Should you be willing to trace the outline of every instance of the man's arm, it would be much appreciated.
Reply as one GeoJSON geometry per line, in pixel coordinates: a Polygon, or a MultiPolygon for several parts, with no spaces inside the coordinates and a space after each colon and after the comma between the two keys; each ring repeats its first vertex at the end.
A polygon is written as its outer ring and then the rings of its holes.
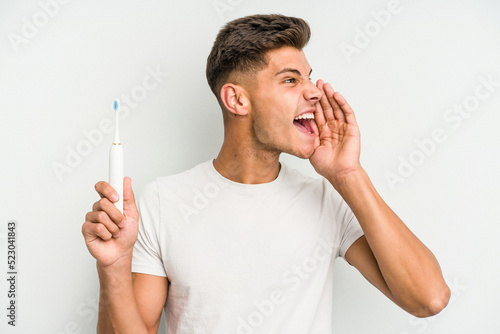
{"type": "Polygon", "coordinates": [[[347,261],[355,267],[376,287],[403,309],[417,317],[425,317],[437,314],[446,306],[450,297],[450,291],[444,280],[439,264],[432,253],[409,229],[381,198],[372,184],[365,171],[361,169],[346,176],[341,183],[337,180],[334,186],[350,207],[366,235],[357,240],[347,251],[345,257],[347,261]]]}
{"type": "Polygon", "coordinates": [[[347,261],[353,265],[373,284],[398,305],[412,314],[421,317],[433,315],[439,312],[447,305],[450,295],[450,291],[444,280],[438,263],[434,256],[407,227],[388,206],[379,195],[359,162],[360,150],[360,133],[353,110],[338,92],[334,92],[331,86],[319,80],[316,86],[324,93],[316,107],[315,117],[320,143],[309,160],[317,172],[326,178],[345,200],[358,220],[365,234],[350,247],[345,256],[347,261]]]}
{"type": "Polygon", "coordinates": [[[122,264],[118,264],[113,268],[103,268],[97,265],[101,288],[100,292],[99,315],[97,329],[97,334],[128,333],[141,333],[156,334],[160,323],[161,313],[167,297],[168,289],[168,282],[166,277],[155,276],[143,274],[131,273],[130,262],[126,261],[122,264]]]}
{"type": "Polygon", "coordinates": [[[168,289],[167,278],[140,274],[132,274],[131,269],[133,249],[137,239],[139,214],[136,206],[130,178],[124,178],[123,208],[123,214],[112,204],[118,200],[117,192],[106,182],[98,182],[95,187],[101,199],[94,204],[91,212],[87,213],[85,222],[82,227],[82,231],[88,250],[96,260],[100,284],[100,295],[98,329],[98,333],[103,334],[119,333],[124,334],[143,334],[156,333],[159,323],[162,308],[166,300],[168,289]]]}
{"type": "Polygon", "coordinates": [[[134,288],[134,293],[139,310],[149,332],[156,334],[160,323],[161,314],[166,301],[168,293],[168,279],[165,277],[142,274],[137,273],[133,273],[132,277],[134,288]]]}

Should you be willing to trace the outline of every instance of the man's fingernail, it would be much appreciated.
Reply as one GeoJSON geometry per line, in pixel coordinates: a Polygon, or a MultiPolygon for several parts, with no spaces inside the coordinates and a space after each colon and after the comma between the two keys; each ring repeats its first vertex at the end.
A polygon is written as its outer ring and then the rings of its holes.
{"type": "Polygon", "coordinates": [[[110,198],[112,202],[114,202],[118,201],[119,197],[117,194],[112,194],[110,198]]]}
{"type": "Polygon", "coordinates": [[[124,220],[117,225],[120,227],[124,227],[125,225],[125,220],[124,220]]]}
{"type": "Polygon", "coordinates": [[[117,232],[114,236],[114,238],[118,238],[120,236],[120,232],[117,232]]]}

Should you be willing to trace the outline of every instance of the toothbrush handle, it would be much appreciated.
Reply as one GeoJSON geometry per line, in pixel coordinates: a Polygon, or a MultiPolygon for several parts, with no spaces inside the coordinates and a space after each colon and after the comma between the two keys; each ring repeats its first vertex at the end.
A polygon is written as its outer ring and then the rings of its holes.
{"type": "Polygon", "coordinates": [[[119,196],[119,201],[114,203],[117,208],[123,213],[123,158],[123,150],[121,145],[117,144],[113,144],[110,149],[109,164],[109,182],[111,186],[115,189],[119,196]]]}

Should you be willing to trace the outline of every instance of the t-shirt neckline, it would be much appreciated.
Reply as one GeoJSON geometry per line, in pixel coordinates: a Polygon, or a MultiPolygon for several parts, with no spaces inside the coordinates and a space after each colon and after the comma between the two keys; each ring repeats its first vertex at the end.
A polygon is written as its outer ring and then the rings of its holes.
{"type": "Polygon", "coordinates": [[[271,181],[266,183],[256,184],[246,184],[233,181],[228,179],[220,174],[215,168],[213,163],[214,159],[209,159],[205,164],[206,169],[210,176],[210,177],[214,178],[217,183],[225,187],[229,187],[235,190],[242,192],[259,192],[273,190],[278,188],[287,173],[287,167],[280,161],[280,170],[278,175],[275,179],[271,181]]]}

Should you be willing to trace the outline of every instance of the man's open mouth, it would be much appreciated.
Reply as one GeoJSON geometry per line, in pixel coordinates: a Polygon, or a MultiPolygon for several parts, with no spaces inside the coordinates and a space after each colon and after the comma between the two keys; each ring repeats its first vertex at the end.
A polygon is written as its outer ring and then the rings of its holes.
{"type": "Polygon", "coordinates": [[[314,132],[313,128],[311,124],[312,120],[314,120],[314,113],[310,112],[308,112],[300,115],[295,118],[293,122],[297,129],[308,134],[314,134],[314,132]]]}

